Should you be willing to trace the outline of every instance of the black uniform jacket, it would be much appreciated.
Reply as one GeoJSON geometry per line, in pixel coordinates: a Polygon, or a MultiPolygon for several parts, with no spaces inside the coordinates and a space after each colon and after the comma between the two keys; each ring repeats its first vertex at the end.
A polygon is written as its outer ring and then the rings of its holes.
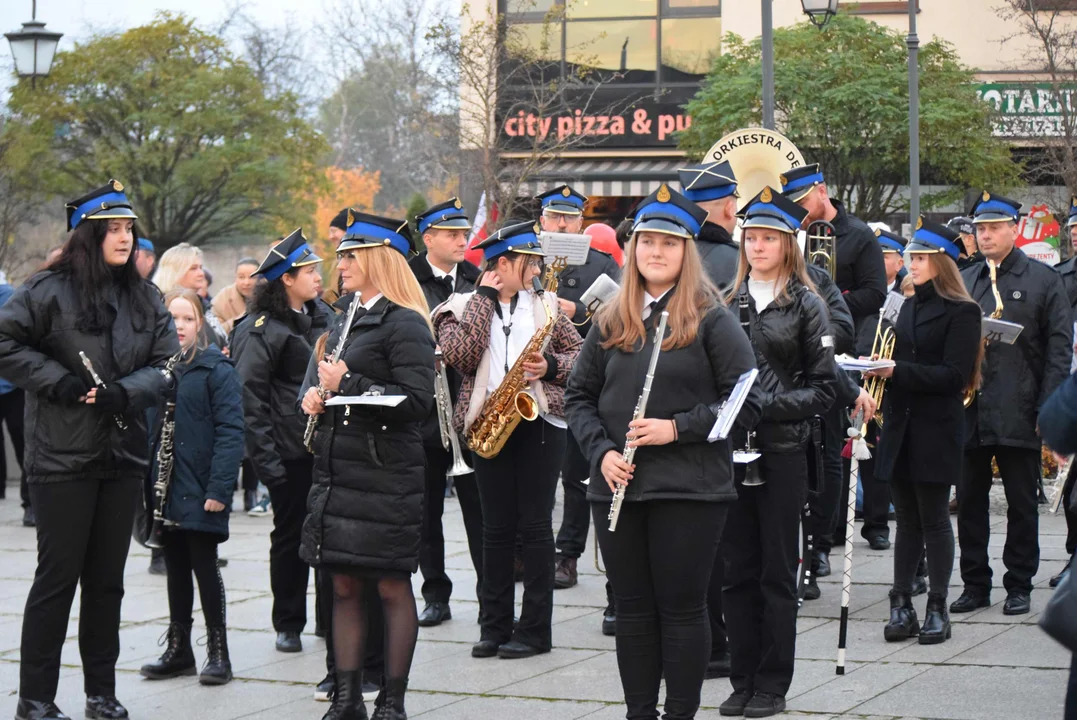
{"type": "Polygon", "coordinates": [[[868,354],[879,310],[884,304],[886,292],[886,274],[882,251],[874,233],[863,221],[848,213],[840,202],[831,200],[838,213],[832,222],[835,230],[837,253],[837,275],[834,279],[842,293],[855,323],[857,336],[857,351],[861,354],[868,354]]]}
{"type": "MultiPolygon", "coordinates": [[[[804,451],[810,440],[810,419],[827,411],[836,399],[836,371],[827,307],[817,294],[793,280],[789,284],[786,297],[777,298],[760,312],[756,312],[754,301],[748,296],[751,339],[760,373],[756,383],[762,394],[762,418],[757,428],[758,447],[767,452],[788,453],[804,451]]],[[[738,292],[737,303],[749,292],[746,279],[738,292]]]]}
{"type": "MultiPolygon", "coordinates": [[[[806,269],[816,287],[817,293],[827,306],[830,334],[833,339],[833,350],[835,354],[853,353],[855,344],[854,325],[851,315],[840,291],[824,269],[809,264],[806,269]]],[[[839,407],[846,407],[854,403],[859,393],[859,386],[850,375],[835,365],[835,404],[839,407]]]]}
{"type": "MultiPolygon", "coordinates": [[[[315,480],[308,499],[308,516],[303,525],[300,555],[307,563],[350,566],[378,571],[415,572],[418,563],[425,467],[421,430],[434,402],[434,339],[426,319],[414,311],[395,304],[383,297],[368,311],[358,309],[341,358],[350,370],[343,376],[337,395],[350,396],[367,394],[402,395],[406,397],[397,407],[345,406],[329,407],[320,421],[315,438],[315,480]]],[[[317,383],[317,362],[312,358],[299,397],[317,383]]],[[[344,321],[342,314],[328,340],[334,346],[344,321]]]]}
{"type": "Polygon", "coordinates": [[[902,446],[907,456],[906,480],[956,485],[961,476],[965,433],[963,395],[975,365],[981,339],[981,312],[979,306],[970,302],[955,302],[939,296],[932,281],[916,287],[916,295],[903,304],[895,327],[896,339],[893,358],[896,363],[892,378],[887,382],[883,402],[883,425],[875,456],[875,477],[886,482],[892,479],[902,446]]]}
{"type": "MultiPolygon", "coordinates": [[[[421,287],[431,312],[445,301],[454,293],[465,293],[473,291],[479,277],[479,271],[476,266],[466,261],[459,262],[456,269],[456,279],[451,292],[445,279],[435,277],[427,258],[427,253],[423,252],[409,260],[409,266],[421,287]]],[[[423,440],[427,447],[441,447],[440,430],[435,405],[423,428],[423,440]]],[[[451,399],[455,406],[462,380],[456,370],[446,364],[448,371],[448,381],[451,399]]]]}
{"type": "MultiPolygon", "coordinates": [[[[638,447],[635,456],[636,471],[626,491],[625,501],[688,499],[704,501],[735,501],[730,441],[706,442],[722,403],[728,398],[740,375],[754,367],[751,347],[733,315],[723,306],[715,306],[702,319],[696,339],[685,347],[660,352],[645,417],[675,420],[679,439],[667,445],[638,447]]],[[[654,343],[654,329],[674,290],[667,294],[644,324],[648,332],[646,341],[638,351],[626,353],[616,348],[604,349],[599,329],[588,334],[566,389],[566,414],[570,428],[590,466],[589,500],[607,501],[612,497],[601,470],[601,461],[608,451],[623,452],[628,428],[643,386],[654,343]]],[[[759,395],[754,390],[737,420],[753,426],[759,417],[759,395]]]]}
{"type": "Polygon", "coordinates": [[[576,326],[581,337],[586,337],[591,325],[586,308],[580,301],[581,297],[603,273],[616,282],[620,282],[621,270],[611,255],[589,248],[586,264],[578,266],[568,266],[560,273],[558,286],[556,294],[558,298],[572,301],[575,305],[575,311],[570,319],[576,326]]]}
{"type": "Polygon", "coordinates": [[[108,301],[113,320],[109,332],[98,335],[87,332],[79,321],[79,299],[68,275],[45,270],[29,279],[0,310],[0,376],[26,391],[24,471],[30,483],[105,478],[121,474],[144,477],[149,465],[149,447],[145,410],[153,405],[168,383],[161,371],[179,346],[171,316],[165,309],[156,288],[148,283],[135,295],[114,286],[108,301]],[[121,431],[111,416],[88,404],[58,404],[50,396],[59,381],[69,374],[82,378],[88,389],[95,384],[79,357],[80,350],[86,353],[103,382],[122,385],[129,402],[123,416],[127,429],[121,431]],[[151,304],[147,318],[133,311],[134,302],[151,304]]]}
{"type": "MultiPolygon", "coordinates": [[[[999,445],[1039,450],[1041,444],[1036,429],[1037,415],[1042,404],[1069,374],[1072,351],[1072,315],[1061,277],[1055,269],[1029,258],[1017,247],[998,266],[997,283],[1004,307],[1001,319],[1023,325],[1023,329],[1013,345],[997,342],[990,342],[986,348],[981,388],[966,415],[967,447],[999,445]]],[[[968,266],[961,275],[970,294],[979,304],[984,315],[989,315],[995,308],[987,262],[968,266]]]]}
{"type": "Polygon", "coordinates": [[[724,295],[729,289],[735,280],[739,259],[739,249],[728,231],[722,226],[709,222],[705,222],[697,238],[696,247],[699,253],[708,276],[724,295]]]}
{"type": "MultiPolygon", "coordinates": [[[[290,311],[282,319],[264,312],[248,314],[237,326],[233,334],[231,354],[242,383],[247,457],[252,463],[259,480],[268,487],[275,487],[287,481],[283,461],[305,458],[309,454],[303,444],[306,418],[296,407],[296,397],[302,384],[315,342],[328,326],[333,312],[322,301],[308,301],[305,313],[290,311]]],[[[327,345],[326,352],[331,352],[333,345],[327,345]]]]}
{"type": "Polygon", "coordinates": [[[1074,311],[1074,320],[1077,320],[1077,256],[1055,265],[1055,269],[1059,272],[1062,277],[1068,300],[1071,307],[1074,311]]]}

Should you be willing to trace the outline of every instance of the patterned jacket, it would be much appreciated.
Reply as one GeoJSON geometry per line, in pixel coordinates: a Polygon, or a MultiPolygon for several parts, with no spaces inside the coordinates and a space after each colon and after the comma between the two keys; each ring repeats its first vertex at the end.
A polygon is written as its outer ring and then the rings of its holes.
{"type": "MultiPolygon", "coordinates": [[[[465,433],[478,416],[487,397],[486,387],[489,376],[489,353],[490,329],[496,301],[496,292],[491,288],[481,288],[478,292],[453,295],[434,311],[435,334],[446,361],[464,377],[454,410],[453,424],[458,432],[465,433]],[[481,393],[473,393],[476,386],[482,388],[481,393]]],[[[554,315],[555,321],[545,355],[549,369],[544,377],[530,383],[531,391],[539,404],[540,413],[564,419],[564,389],[582,345],[582,339],[568,317],[560,312],[556,296],[547,292],[543,298],[554,315]]],[[[534,304],[536,328],[543,327],[546,319],[540,303],[534,304]]]]}

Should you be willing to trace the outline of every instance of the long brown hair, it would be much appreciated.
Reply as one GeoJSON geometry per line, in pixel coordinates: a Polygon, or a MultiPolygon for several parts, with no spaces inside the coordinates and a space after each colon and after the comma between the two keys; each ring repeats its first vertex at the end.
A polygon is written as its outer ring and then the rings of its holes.
{"type": "MultiPolygon", "coordinates": [[[[695,340],[703,316],[713,308],[723,304],[720,293],[704,271],[699,253],[694,241],[684,240],[685,246],[681,269],[667,307],[670,314],[668,324],[670,331],[662,346],[663,350],[685,347],[695,340]]],[[[621,288],[616,297],[602,307],[593,320],[605,338],[602,346],[607,349],[617,348],[625,352],[635,351],[647,333],[642,318],[645,282],[636,262],[637,233],[632,236],[625,253],[625,263],[621,288]]]]}
{"type": "MultiPolygon", "coordinates": [[[[788,298],[788,286],[791,278],[795,278],[812,292],[818,294],[817,288],[807,272],[806,263],[798,245],[795,234],[774,229],[782,238],[781,242],[783,255],[775,285],[775,300],[783,300],[788,298]]],[[[746,251],[746,231],[742,231],[742,236],[739,248],[739,257],[736,278],[727,291],[727,299],[731,300],[736,296],[745,280],[750,273],[751,267],[748,261],[746,251]]]]}
{"type": "MultiPolygon", "coordinates": [[[[943,298],[952,302],[969,302],[979,307],[978,303],[968,293],[955,262],[943,253],[934,253],[929,255],[930,261],[935,273],[932,282],[938,295],[943,298]]],[[[980,387],[982,376],[981,370],[985,351],[984,343],[980,341],[975,363],[965,390],[974,390],[980,387]]]]}
{"type": "Polygon", "coordinates": [[[206,348],[207,335],[203,330],[205,326],[205,317],[201,300],[195,291],[177,286],[164,295],[164,306],[170,313],[170,306],[172,301],[177,298],[186,300],[192,306],[197,323],[197,329],[193,351],[185,358],[184,362],[191,362],[198,352],[206,348]]]}

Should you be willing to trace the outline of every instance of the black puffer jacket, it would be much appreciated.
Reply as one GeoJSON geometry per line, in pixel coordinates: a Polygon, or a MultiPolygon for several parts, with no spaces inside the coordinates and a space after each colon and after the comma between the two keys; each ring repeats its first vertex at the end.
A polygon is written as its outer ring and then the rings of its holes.
{"type": "MultiPolygon", "coordinates": [[[[435,277],[427,258],[428,253],[424,252],[408,260],[409,267],[422,288],[428,307],[432,311],[448,299],[452,293],[465,293],[472,292],[480,274],[478,268],[467,261],[460,262],[456,269],[456,279],[451,293],[448,284],[444,279],[435,277]]],[[[423,440],[427,447],[441,447],[440,427],[435,406],[423,427],[423,440]]],[[[462,379],[454,368],[447,366],[449,390],[452,402],[455,407],[462,379]]]]}
{"type": "Polygon", "coordinates": [[[723,227],[711,222],[705,222],[697,239],[696,246],[708,276],[724,295],[728,291],[736,278],[739,257],[739,249],[728,231],[723,227]]]}
{"type": "MultiPolygon", "coordinates": [[[[1069,374],[1073,343],[1072,330],[1072,311],[1067,300],[1061,276],[1053,268],[1028,258],[1022,250],[1015,248],[1000,264],[997,271],[998,289],[1003,302],[1002,320],[1022,324],[1024,328],[1013,345],[997,342],[989,343],[985,351],[981,388],[966,415],[967,447],[998,445],[1039,450],[1042,444],[1036,430],[1038,408],[1069,374]]],[[[985,315],[989,315],[995,308],[987,262],[968,266],[961,275],[972,298],[978,302],[985,315]]]]}
{"type": "Polygon", "coordinates": [[[828,410],[835,400],[835,364],[827,309],[820,297],[794,280],[788,286],[786,297],[776,299],[760,312],[756,311],[745,280],[738,292],[736,300],[739,307],[742,297],[747,297],[750,316],[751,339],[760,373],[757,384],[762,393],[762,418],[756,429],[759,448],[769,452],[788,453],[803,451],[810,439],[810,418],[828,410]]]}
{"type": "MultiPolygon", "coordinates": [[[[351,566],[373,570],[415,572],[418,563],[425,466],[421,430],[434,402],[434,339],[425,318],[382,297],[368,312],[358,309],[341,359],[351,370],[343,377],[338,394],[348,396],[366,393],[407,396],[396,408],[360,406],[330,407],[320,422],[315,439],[315,482],[308,500],[308,516],[304,522],[300,555],[307,563],[351,566]]],[[[317,383],[316,366],[313,357],[300,396],[317,383]]],[[[330,347],[336,342],[344,316],[329,337],[330,347]]]]}
{"type": "MultiPolygon", "coordinates": [[[[660,352],[645,417],[676,420],[678,441],[665,445],[638,448],[635,457],[636,470],[625,494],[626,501],[685,499],[705,501],[735,501],[730,441],[706,442],[722,402],[727,399],[739,376],[754,366],[750,345],[731,313],[720,305],[704,315],[695,341],[683,348],[660,352]]],[[[587,337],[566,388],[566,415],[570,428],[590,466],[589,500],[609,500],[611,493],[600,470],[603,457],[610,451],[623,452],[629,422],[642,389],[654,343],[654,325],[672,295],[666,295],[645,323],[649,334],[640,351],[630,353],[602,347],[603,338],[597,327],[587,337]]],[[[753,391],[737,420],[751,427],[759,418],[759,394],[753,391]]]]}
{"type": "MultiPolygon", "coordinates": [[[[824,269],[808,264],[807,270],[816,287],[817,293],[827,306],[829,319],[830,333],[833,339],[833,349],[836,354],[851,353],[855,351],[854,322],[840,291],[824,269]]],[[[842,408],[852,405],[859,394],[859,385],[845,372],[835,365],[835,389],[836,393],[835,406],[842,408]]]]}
{"type": "Polygon", "coordinates": [[[145,410],[155,404],[158,396],[168,384],[161,371],[179,346],[172,320],[155,288],[147,282],[133,294],[114,287],[108,301],[112,314],[111,332],[98,335],[88,333],[79,321],[79,303],[74,285],[67,275],[46,270],[29,279],[0,310],[0,376],[26,391],[25,471],[29,483],[105,478],[121,474],[144,477],[150,460],[145,410]],[[78,352],[84,351],[105,383],[116,383],[125,389],[129,404],[122,416],[128,429],[120,430],[111,416],[88,404],[58,404],[49,397],[61,379],[72,373],[90,387],[94,386],[78,352]],[[134,310],[133,303],[149,304],[145,315],[134,310]]]}
{"type": "Polygon", "coordinates": [[[248,314],[237,326],[233,334],[231,354],[242,383],[247,457],[253,464],[260,481],[269,488],[285,483],[287,478],[282,461],[304,458],[309,455],[303,443],[306,419],[296,408],[296,397],[303,382],[315,342],[328,326],[332,312],[325,303],[318,300],[306,303],[306,313],[290,312],[281,319],[263,312],[248,314]]]}

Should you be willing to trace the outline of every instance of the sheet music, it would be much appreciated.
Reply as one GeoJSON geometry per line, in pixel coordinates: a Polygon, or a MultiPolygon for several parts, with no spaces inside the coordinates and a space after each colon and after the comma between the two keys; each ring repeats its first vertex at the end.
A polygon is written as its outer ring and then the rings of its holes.
{"type": "Polygon", "coordinates": [[[755,461],[761,457],[761,453],[755,452],[748,452],[741,450],[733,452],[733,462],[736,464],[748,464],[755,461]]]}
{"type": "Polygon", "coordinates": [[[882,316],[885,321],[889,322],[892,326],[896,325],[900,310],[906,299],[905,296],[897,292],[891,291],[887,295],[883,308],[882,316]]]}
{"type": "Polygon", "coordinates": [[[338,395],[330,398],[325,401],[325,406],[362,405],[384,407],[396,407],[406,399],[407,395],[376,395],[342,396],[338,395]]]}
{"type": "Polygon", "coordinates": [[[749,392],[759,373],[758,369],[753,368],[740,376],[729,398],[724,402],[716,420],[708,436],[708,442],[713,442],[727,438],[735,420],[748,396],[749,392]]]}
{"type": "Polygon", "coordinates": [[[619,284],[607,275],[602,273],[595,281],[583,294],[580,299],[581,304],[585,306],[590,314],[594,314],[602,305],[613,297],[619,291],[619,284]]]}
{"type": "Polygon", "coordinates": [[[835,360],[839,367],[846,371],[865,372],[896,366],[895,360],[880,359],[874,360],[867,358],[854,358],[846,354],[835,357],[835,360]]]}
{"type": "Polygon", "coordinates": [[[991,318],[984,316],[982,323],[982,337],[989,342],[1000,342],[1012,345],[1016,340],[1024,328],[1021,324],[991,318]]]}
{"type": "Polygon", "coordinates": [[[552,232],[541,232],[538,237],[544,254],[547,260],[561,259],[569,266],[586,264],[591,239],[589,235],[582,234],[558,233],[552,232]]]}

